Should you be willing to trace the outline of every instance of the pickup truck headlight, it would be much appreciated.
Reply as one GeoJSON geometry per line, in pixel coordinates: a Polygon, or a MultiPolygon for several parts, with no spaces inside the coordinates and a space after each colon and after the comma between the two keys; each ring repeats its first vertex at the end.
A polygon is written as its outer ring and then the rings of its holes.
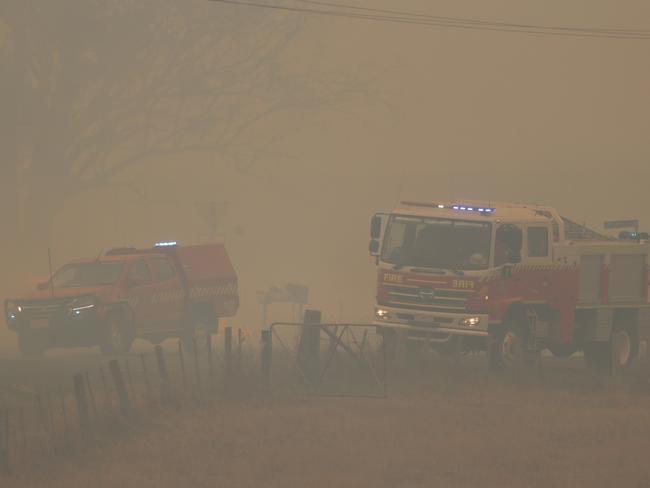
{"type": "Polygon", "coordinates": [[[69,312],[72,317],[78,317],[91,311],[95,309],[97,305],[97,299],[93,296],[85,296],[74,299],[69,305],[69,312]]]}
{"type": "Polygon", "coordinates": [[[7,319],[11,321],[13,321],[17,320],[18,316],[22,311],[22,307],[14,302],[8,301],[5,305],[6,315],[7,319]]]}

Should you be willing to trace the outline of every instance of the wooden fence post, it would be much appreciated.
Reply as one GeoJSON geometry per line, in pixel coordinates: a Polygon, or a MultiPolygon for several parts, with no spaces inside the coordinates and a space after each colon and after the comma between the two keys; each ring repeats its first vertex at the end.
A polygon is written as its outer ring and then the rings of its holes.
{"type": "Polygon", "coordinates": [[[196,382],[196,396],[200,398],[202,394],[202,390],[200,370],[199,359],[198,345],[195,337],[192,337],[192,350],[194,358],[194,362],[196,382]]]}
{"type": "Polygon", "coordinates": [[[168,369],[167,368],[163,351],[162,347],[159,345],[155,345],[155,351],[161,384],[160,385],[161,403],[164,405],[169,405],[172,403],[171,394],[171,386],[168,369]]]}
{"type": "Polygon", "coordinates": [[[104,407],[109,416],[112,417],[113,415],[113,408],[111,398],[111,393],[109,385],[103,368],[100,368],[100,373],[102,381],[103,388],[105,396],[104,407]]]}
{"type": "Polygon", "coordinates": [[[150,403],[153,399],[153,395],[150,382],[144,353],[141,353],[140,355],[144,381],[147,394],[147,399],[150,403]]]}
{"type": "Polygon", "coordinates": [[[63,422],[64,436],[64,441],[67,447],[70,442],[70,429],[68,423],[67,407],[66,406],[65,394],[62,386],[59,386],[59,395],[61,402],[62,418],[63,422]]]}
{"type": "Polygon", "coordinates": [[[8,473],[11,471],[10,454],[10,435],[9,410],[5,409],[0,411],[0,468],[3,472],[8,473]]]}
{"type": "Polygon", "coordinates": [[[21,440],[23,452],[27,453],[28,447],[27,434],[26,429],[27,427],[25,419],[25,412],[23,407],[19,407],[18,416],[19,414],[19,428],[21,432],[21,440]]]}
{"type": "Polygon", "coordinates": [[[95,422],[97,422],[99,418],[94,392],[92,384],[89,373],[87,371],[85,374],[86,383],[90,400],[90,404],[92,408],[93,415],[95,419],[95,422]]]}
{"type": "Polygon", "coordinates": [[[298,358],[299,365],[302,369],[311,387],[316,387],[319,378],[320,366],[320,346],[321,312],[318,310],[306,310],[304,314],[303,327],[299,345],[298,358]]]}
{"type": "Polygon", "coordinates": [[[242,359],[243,347],[243,343],[244,339],[243,332],[241,328],[238,328],[237,333],[238,340],[237,341],[237,368],[240,372],[242,368],[242,367],[243,357],[242,359]]]}
{"type": "Polygon", "coordinates": [[[127,376],[127,380],[132,406],[137,407],[137,399],[132,376],[131,372],[129,358],[125,359],[125,364],[127,376]]]}
{"type": "Polygon", "coordinates": [[[38,418],[38,427],[42,432],[46,432],[47,430],[42,394],[39,388],[36,394],[36,414],[38,418]]]}
{"type": "Polygon", "coordinates": [[[224,372],[224,385],[225,389],[229,389],[231,385],[232,365],[232,327],[225,327],[224,344],[224,359],[225,363],[224,372]]]}
{"type": "Polygon", "coordinates": [[[211,392],[214,388],[214,375],[213,358],[212,339],[212,335],[208,332],[206,340],[207,352],[208,370],[209,382],[208,391],[211,392]]]}
{"type": "Polygon", "coordinates": [[[120,410],[124,418],[129,419],[132,417],[132,407],[129,395],[119,363],[115,358],[109,362],[109,369],[117,392],[120,405],[120,410]]]}
{"type": "Polygon", "coordinates": [[[90,440],[91,436],[90,419],[88,401],[85,389],[85,382],[83,374],[75,374],[73,378],[74,389],[82,437],[86,441],[90,440]]]}
{"type": "Polygon", "coordinates": [[[179,359],[181,370],[181,374],[183,387],[187,392],[187,383],[185,367],[184,358],[184,353],[183,342],[180,338],[178,341],[178,349],[179,359]]]}
{"type": "Polygon", "coordinates": [[[54,423],[54,415],[52,403],[52,397],[49,391],[45,394],[48,417],[48,427],[50,434],[50,436],[54,436],[54,432],[55,428],[54,423]]]}
{"type": "Polygon", "coordinates": [[[272,330],[261,330],[261,364],[263,384],[265,388],[269,388],[271,379],[272,351],[272,330]]]}

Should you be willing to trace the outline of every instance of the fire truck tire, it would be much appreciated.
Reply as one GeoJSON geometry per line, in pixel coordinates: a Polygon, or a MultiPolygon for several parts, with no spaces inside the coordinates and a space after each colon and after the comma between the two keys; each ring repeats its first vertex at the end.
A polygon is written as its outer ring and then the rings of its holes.
{"type": "Polygon", "coordinates": [[[516,323],[511,323],[491,330],[488,339],[488,358],[490,369],[495,372],[519,370],[528,365],[530,361],[525,347],[526,343],[524,335],[524,329],[516,323]]]}
{"type": "Polygon", "coordinates": [[[22,357],[27,358],[42,357],[46,349],[44,345],[28,331],[20,331],[18,335],[18,345],[20,353],[22,357]]]}
{"type": "Polygon", "coordinates": [[[101,352],[106,355],[119,354],[125,354],[129,352],[134,339],[132,330],[127,320],[122,313],[116,312],[112,312],[108,317],[106,321],[101,340],[100,345],[101,352]]]}
{"type": "Polygon", "coordinates": [[[639,348],[639,344],[638,335],[634,327],[615,327],[610,341],[612,354],[614,359],[613,366],[620,368],[627,368],[633,364],[638,356],[639,348]]]}
{"type": "Polygon", "coordinates": [[[606,374],[611,374],[613,368],[624,370],[630,367],[637,358],[639,350],[639,344],[637,332],[633,327],[619,326],[614,328],[609,342],[596,342],[586,344],[584,348],[584,357],[587,367],[599,373],[606,374]]]}

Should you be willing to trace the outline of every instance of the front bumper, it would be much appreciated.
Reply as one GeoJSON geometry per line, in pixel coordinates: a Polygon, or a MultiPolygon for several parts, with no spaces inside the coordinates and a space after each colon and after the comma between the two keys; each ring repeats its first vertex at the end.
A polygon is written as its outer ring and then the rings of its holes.
{"type": "Polygon", "coordinates": [[[17,333],[26,333],[31,337],[36,339],[47,347],[61,347],[90,346],[100,344],[104,321],[94,313],[86,316],[75,318],[67,316],[59,316],[43,318],[22,318],[14,323],[12,329],[17,333]]]}
{"type": "Polygon", "coordinates": [[[460,313],[448,313],[415,311],[377,306],[375,310],[375,319],[374,324],[381,327],[406,331],[412,338],[421,338],[443,342],[454,336],[488,337],[489,318],[488,314],[460,313]],[[383,314],[383,318],[378,317],[383,314]]]}

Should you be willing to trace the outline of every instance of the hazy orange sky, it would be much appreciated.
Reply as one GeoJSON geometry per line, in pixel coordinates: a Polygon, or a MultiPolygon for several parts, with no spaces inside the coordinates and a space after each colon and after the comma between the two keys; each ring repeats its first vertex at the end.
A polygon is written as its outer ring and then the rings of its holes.
{"type": "MultiPolygon", "coordinates": [[[[364,87],[334,106],[315,110],[294,110],[280,114],[253,129],[260,134],[280,134],[273,151],[248,174],[233,170],[216,154],[189,154],[176,158],[151,160],[116,177],[115,185],[75,195],[58,216],[51,244],[57,263],[78,255],[94,255],[101,249],[124,244],[146,245],[160,238],[191,242],[206,240],[207,231],[196,204],[211,200],[227,202],[220,229],[241,275],[243,306],[239,322],[258,326],[259,312],[254,293],[273,284],[300,282],[311,286],[313,306],[321,307],[331,319],[358,320],[369,319],[374,293],[375,266],[367,254],[368,222],[374,211],[388,210],[402,198],[476,198],[524,201],[554,205],[563,213],[598,227],[605,218],[639,218],[650,228],[648,184],[650,153],[650,67],[647,57],[650,41],[558,37],[451,29],[312,16],[305,16],[303,26],[283,57],[285,67],[299,75],[344,77],[364,87]],[[135,185],[147,202],[121,184],[135,185]]],[[[487,2],[367,1],[356,4],[506,22],[599,27],[650,29],[650,3],[639,1],[497,1],[487,2]]],[[[46,244],[40,257],[5,258],[11,277],[3,285],[6,294],[33,275],[46,272],[46,244]]],[[[225,9],[242,8],[214,3],[215,16],[225,9]]]]}

